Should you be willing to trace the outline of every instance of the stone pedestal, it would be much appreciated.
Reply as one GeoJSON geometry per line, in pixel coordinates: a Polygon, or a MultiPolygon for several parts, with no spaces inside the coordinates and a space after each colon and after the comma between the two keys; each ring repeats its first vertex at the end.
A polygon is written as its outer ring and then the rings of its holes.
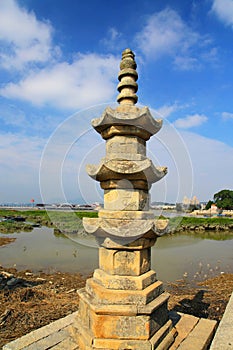
{"type": "Polygon", "coordinates": [[[120,247],[112,241],[111,248],[103,247],[99,248],[99,269],[95,270],[93,277],[86,282],[86,287],[79,291],[80,302],[79,307],[79,324],[82,325],[79,345],[80,349],[156,349],[162,341],[171,344],[174,340],[172,330],[172,323],[169,319],[168,315],[167,304],[169,297],[168,293],[164,292],[162,282],[157,280],[156,274],[151,268],[150,260],[151,248],[155,241],[146,238],[142,238],[128,245],[120,247]]]}

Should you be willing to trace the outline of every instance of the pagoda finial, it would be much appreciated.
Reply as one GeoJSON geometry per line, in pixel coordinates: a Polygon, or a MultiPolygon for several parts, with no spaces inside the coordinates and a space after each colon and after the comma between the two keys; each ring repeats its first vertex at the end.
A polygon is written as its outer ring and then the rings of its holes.
{"type": "Polygon", "coordinates": [[[118,88],[119,94],[117,100],[119,104],[128,104],[133,105],[137,103],[138,98],[136,94],[137,90],[138,90],[138,86],[136,82],[138,78],[138,75],[136,70],[137,66],[137,65],[134,59],[135,56],[134,53],[128,48],[123,51],[122,55],[122,59],[120,65],[120,71],[118,75],[118,78],[120,82],[118,85],[117,90],[118,88]]]}

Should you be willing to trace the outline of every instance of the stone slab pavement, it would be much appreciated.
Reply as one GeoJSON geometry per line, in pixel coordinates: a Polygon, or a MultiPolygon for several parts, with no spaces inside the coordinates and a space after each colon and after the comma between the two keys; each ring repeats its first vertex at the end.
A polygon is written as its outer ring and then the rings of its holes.
{"type": "Polygon", "coordinates": [[[233,292],[226,308],[222,319],[219,325],[214,338],[211,345],[210,350],[233,350],[233,292]]]}
{"type": "MultiPolygon", "coordinates": [[[[206,319],[202,319],[186,314],[176,314],[174,319],[175,323],[175,327],[178,332],[178,334],[174,342],[168,350],[233,350],[233,292],[222,319],[215,334],[215,332],[217,325],[216,321],[206,319]]],[[[78,334],[73,330],[77,327],[77,323],[76,323],[78,312],[75,312],[70,315],[49,324],[7,344],[1,349],[6,350],[45,350],[49,349],[56,350],[78,350],[77,340],[78,334]]]]}
{"type": "Polygon", "coordinates": [[[73,323],[77,316],[77,311],[67,316],[29,333],[3,346],[2,350],[44,350],[48,349],[59,350],[78,350],[77,342],[73,336],[73,323]]]}

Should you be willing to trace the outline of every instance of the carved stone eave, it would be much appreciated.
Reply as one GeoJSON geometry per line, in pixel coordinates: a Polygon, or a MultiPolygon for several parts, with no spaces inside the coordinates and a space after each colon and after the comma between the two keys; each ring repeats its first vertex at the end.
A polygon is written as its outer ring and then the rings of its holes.
{"type": "Polygon", "coordinates": [[[151,220],[133,220],[115,219],[111,219],[93,218],[83,217],[83,225],[86,232],[92,234],[96,236],[107,236],[109,235],[124,238],[133,237],[138,238],[147,235],[151,236],[152,235],[159,236],[163,235],[166,231],[168,224],[168,220],[161,220],[157,219],[151,220]]]}
{"type": "Polygon", "coordinates": [[[92,120],[92,125],[98,133],[101,133],[108,128],[114,125],[118,125],[133,126],[147,132],[151,136],[157,133],[161,129],[163,121],[160,119],[154,119],[150,112],[148,107],[138,108],[134,106],[126,106],[128,107],[114,109],[107,107],[101,117],[92,120]]]}
{"type": "Polygon", "coordinates": [[[151,160],[147,159],[140,161],[133,161],[116,159],[112,160],[107,160],[104,158],[99,165],[87,165],[86,170],[89,176],[98,181],[117,180],[125,179],[132,180],[142,180],[152,183],[156,182],[166,175],[167,171],[167,167],[155,167],[151,160]]]}

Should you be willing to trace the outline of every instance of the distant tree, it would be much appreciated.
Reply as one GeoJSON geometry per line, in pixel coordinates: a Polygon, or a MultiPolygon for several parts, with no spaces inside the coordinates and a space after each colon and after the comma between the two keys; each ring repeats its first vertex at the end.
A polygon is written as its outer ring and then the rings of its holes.
{"type": "Polygon", "coordinates": [[[217,206],[219,208],[228,210],[232,210],[233,208],[233,191],[231,190],[227,190],[225,189],[218,192],[219,193],[214,194],[214,202],[217,206]]]}
{"type": "Polygon", "coordinates": [[[183,207],[182,203],[176,203],[176,211],[181,212],[183,211],[183,207]]]}
{"type": "Polygon", "coordinates": [[[199,210],[201,207],[201,205],[199,204],[190,204],[188,208],[191,212],[195,210],[199,210]]]}
{"type": "Polygon", "coordinates": [[[211,206],[214,202],[211,200],[209,200],[206,205],[205,208],[207,210],[211,208],[211,206]]]}

